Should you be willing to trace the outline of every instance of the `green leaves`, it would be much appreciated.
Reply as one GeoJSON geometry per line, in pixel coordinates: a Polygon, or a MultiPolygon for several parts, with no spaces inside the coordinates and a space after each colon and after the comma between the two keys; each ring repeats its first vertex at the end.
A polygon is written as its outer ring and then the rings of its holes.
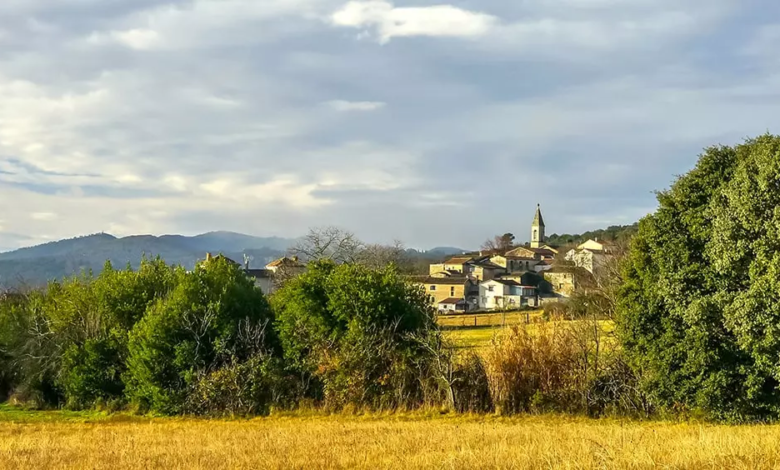
{"type": "Polygon", "coordinates": [[[659,194],[659,210],[641,221],[625,266],[618,329],[635,368],[644,372],[645,387],[662,407],[701,410],[716,418],[735,420],[774,418],[780,417],[780,396],[777,392],[780,371],[780,250],[780,137],[765,135],[735,147],[713,147],[706,150],[693,170],[677,180],[670,189],[659,194]]]}
{"type": "Polygon", "coordinates": [[[181,413],[184,409],[187,395],[204,373],[221,369],[229,363],[245,361],[258,354],[272,354],[277,348],[276,338],[272,330],[264,327],[273,322],[273,316],[265,297],[239,269],[221,258],[197,266],[193,273],[179,273],[175,287],[168,296],[157,301],[132,331],[129,344],[128,370],[126,377],[130,399],[157,412],[168,414],[181,413]]]}
{"type": "Polygon", "coordinates": [[[348,404],[397,406],[401,401],[419,399],[421,370],[431,358],[431,351],[425,343],[438,333],[434,319],[434,312],[424,292],[418,287],[408,283],[392,268],[374,270],[358,265],[336,265],[331,262],[310,263],[308,272],[289,282],[272,297],[272,304],[277,315],[277,327],[288,362],[314,381],[310,394],[317,397],[322,393],[328,405],[341,406],[348,404]]]}

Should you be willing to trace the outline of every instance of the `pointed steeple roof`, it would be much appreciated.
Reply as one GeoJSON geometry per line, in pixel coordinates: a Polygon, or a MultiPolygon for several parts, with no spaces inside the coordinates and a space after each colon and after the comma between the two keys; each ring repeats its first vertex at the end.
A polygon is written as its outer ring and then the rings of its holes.
{"type": "Polygon", "coordinates": [[[543,218],[541,213],[540,204],[537,204],[537,208],[535,216],[533,222],[532,226],[537,226],[544,227],[545,225],[543,218]]]}

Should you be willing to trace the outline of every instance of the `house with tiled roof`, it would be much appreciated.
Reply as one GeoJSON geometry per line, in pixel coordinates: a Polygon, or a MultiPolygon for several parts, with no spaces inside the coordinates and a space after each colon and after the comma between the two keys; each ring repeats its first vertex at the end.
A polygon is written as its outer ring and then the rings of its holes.
{"type": "Polygon", "coordinates": [[[462,299],[468,303],[467,309],[476,308],[476,299],[478,292],[478,284],[474,279],[461,273],[450,274],[442,272],[433,275],[423,276],[413,276],[409,277],[409,281],[414,283],[420,285],[429,296],[433,305],[438,306],[440,302],[453,298],[462,299]]]}

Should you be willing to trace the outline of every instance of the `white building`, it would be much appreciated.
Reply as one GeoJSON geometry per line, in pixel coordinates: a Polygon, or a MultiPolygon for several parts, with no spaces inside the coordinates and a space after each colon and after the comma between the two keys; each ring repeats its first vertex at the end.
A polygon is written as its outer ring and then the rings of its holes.
{"type": "Polygon", "coordinates": [[[603,265],[611,255],[612,248],[611,244],[597,241],[598,239],[593,240],[588,240],[566,254],[565,259],[574,263],[576,267],[585,269],[592,274],[603,265]]]}
{"type": "Polygon", "coordinates": [[[528,305],[536,305],[537,291],[536,287],[524,286],[513,280],[494,279],[489,281],[482,282],[479,287],[480,292],[479,297],[479,308],[483,310],[507,309],[518,308],[528,305]]]}

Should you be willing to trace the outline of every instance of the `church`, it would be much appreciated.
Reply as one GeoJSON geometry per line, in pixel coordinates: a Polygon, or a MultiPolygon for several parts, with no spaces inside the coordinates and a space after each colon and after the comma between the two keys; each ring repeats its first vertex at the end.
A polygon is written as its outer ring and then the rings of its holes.
{"type": "Polygon", "coordinates": [[[558,252],[555,248],[546,244],[546,238],[545,225],[540,206],[541,205],[537,204],[536,212],[531,225],[531,236],[530,243],[528,247],[523,246],[515,248],[506,253],[505,257],[509,259],[514,258],[526,260],[527,259],[536,260],[541,265],[535,269],[538,271],[544,270],[544,267],[551,265],[553,260],[558,252]]]}

